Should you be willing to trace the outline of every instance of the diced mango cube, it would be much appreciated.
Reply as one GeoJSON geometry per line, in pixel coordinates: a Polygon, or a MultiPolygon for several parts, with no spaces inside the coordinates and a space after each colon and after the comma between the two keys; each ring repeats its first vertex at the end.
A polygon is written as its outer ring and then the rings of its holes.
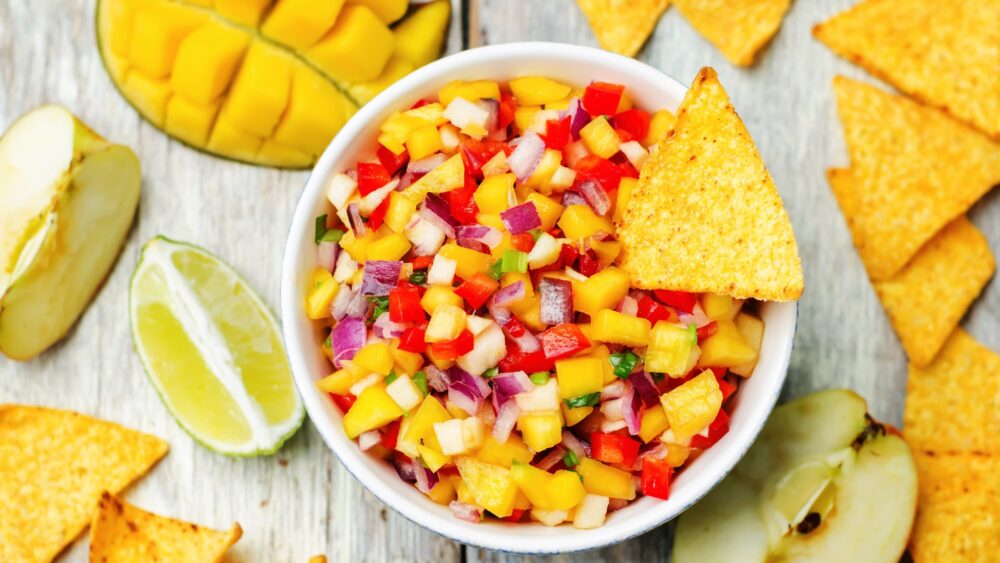
{"type": "Polygon", "coordinates": [[[370,243],[367,248],[366,255],[366,260],[396,261],[403,257],[410,249],[412,245],[406,237],[399,233],[392,233],[370,243]]]}
{"type": "Polygon", "coordinates": [[[541,332],[549,326],[542,322],[540,316],[540,296],[535,295],[517,301],[510,309],[521,322],[536,332],[541,332]]]}
{"type": "Polygon", "coordinates": [[[451,3],[447,0],[437,0],[420,7],[403,21],[394,27],[395,40],[393,48],[396,55],[411,62],[415,67],[420,67],[434,60],[438,56],[442,49],[451,11],[451,3]]]}
{"type": "Polygon", "coordinates": [[[524,444],[521,438],[515,434],[511,434],[505,443],[500,443],[491,435],[487,435],[483,445],[475,454],[477,458],[485,462],[510,468],[515,461],[522,464],[530,463],[534,454],[524,444]]]}
{"type": "Polygon", "coordinates": [[[548,488],[554,475],[526,463],[513,464],[510,470],[510,475],[522,494],[526,497],[533,507],[544,509],[551,509],[548,488]]]}
{"type": "Polygon", "coordinates": [[[501,174],[486,177],[479,185],[473,196],[476,203],[481,213],[488,214],[497,214],[508,209],[514,194],[514,186],[516,178],[513,174],[501,174]]]}
{"type": "Polygon", "coordinates": [[[171,77],[171,86],[174,91],[202,104],[207,104],[213,101],[228,88],[237,68],[245,53],[250,39],[247,34],[233,27],[216,23],[207,23],[188,35],[180,45],[171,77]]]}
{"type": "Polygon", "coordinates": [[[502,518],[510,515],[513,510],[513,506],[518,489],[511,477],[510,472],[507,468],[483,462],[472,457],[463,456],[456,458],[456,465],[462,478],[475,499],[477,505],[481,506],[496,516],[502,518]]]}
{"type": "Polygon", "coordinates": [[[515,109],[514,124],[517,130],[522,133],[528,131],[531,127],[535,120],[537,115],[541,111],[541,107],[536,106],[520,105],[515,109]]]}
{"type": "Polygon", "coordinates": [[[667,449],[667,455],[665,460],[669,466],[676,468],[682,466],[686,461],[689,456],[691,451],[689,447],[673,443],[666,443],[667,449]]]}
{"type": "Polygon", "coordinates": [[[569,408],[565,403],[561,403],[561,408],[564,418],[564,422],[567,427],[572,427],[583,420],[593,412],[594,408],[588,406],[569,408]]]}
{"type": "Polygon", "coordinates": [[[401,192],[409,198],[421,201],[429,193],[443,193],[463,186],[465,181],[465,172],[464,165],[461,155],[456,154],[420,178],[401,192]]]}
{"type": "Polygon", "coordinates": [[[517,422],[517,426],[526,445],[536,452],[547,449],[561,442],[562,436],[562,421],[560,412],[556,411],[551,413],[539,412],[534,412],[520,415],[517,422]]]}
{"type": "Polygon", "coordinates": [[[360,104],[364,104],[370,101],[389,86],[405,76],[414,70],[414,64],[397,56],[393,56],[388,61],[379,76],[371,80],[350,85],[348,90],[352,97],[360,104]]]}
{"type": "Polygon", "coordinates": [[[263,15],[273,2],[273,0],[214,0],[215,4],[215,9],[220,16],[246,26],[254,28],[258,26],[263,15]]]}
{"type": "Polygon", "coordinates": [[[661,435],[669,426],[665,411],[663,409],[662,405],[656,405],[645,410],[640,421],[640,430],[638,434],[645,444],[661,435]]]}
{"type": "Polygon", "coordinates": [[[168,100],[171,96],[171,91],[167,80],[150,79],[139,72],[132,71],[128,73],[123,89],[130,100],[144,117],[157,126],[162,127],[165,121],[168,100]]]}
{"type": "Polygon", "coordinates": [[[404,233],[407,225],[419,205],[419,201],[408,197],[396,191],[390,193],[388,207],[383,223],[396,233],[404,233]]]}
{"type": "Polygon", "coordinates": [[[451,463],[451,458],[427,446],[422,445],[418,445],[417,448],[421,458],[429,469],[433,472],[437,471],[446,464],[451,463]]]}
{"type": "Polygon", "coordinates": [[[437,127],[430,125],[426,125],[414,131],[406,141],[405,145],[410,156],[411,160],[419,160],[438,152],[442,149],[441,135],[437,127]]]}
{"type": "Polygon", "coordinates": [[[362,379],[370,375],[369,371],[356,367],[351,363],[318,381],[316,384],[319,389],[326,392],[341,395],[347,394],[352,386],[362,379]]]}
{"type": "Polygon", "coordinates": [[[563,212],[557,224],[562,230],[568,239],[581,240],[591,236],[599,232],[614,233],[614,226],[607,218],[596,215],[588,205],[569,205],[563,212]]]}
{"type": "Polygon", "coordinates": [[[165,2],[140,7],[135,14],[133,21],[133,27],[130,37],[129,60],[136,69],[150,79],[162,79],[170,76],[178,50],[183,40],[203,22],[206,17],[199,12],[177,4],[165,2]]]}
{"type": "Polygon", "coordinates": [[[613,240],[600,241],[591,239],[590,244],[591,249],[597,254],[599,262],[604,266],[612,264],[621,252],[622,246],[620,242],[613,240]]]}
{"type": "Polygon", "coordinates": [[[392,32],[378,16],[366,5],[350,4],[343,8],[336,22],[326,35],[306,52],[307,58],[335,79],[347,82],[359,82],[375,79],[381,74],[393,52],[394,37],[392,32]]]}
{"type": "Polygon", "coordinates": [[[293,61],[277,49],[260,41],[256,41],[251,44],[241,67],[231,87],[223,109],[223,114],[240,128],[261,137],[269,137],[285,110],[288,101],[291,84],[293,61]]]}
{"type": "Polygon", "coordinates": [[[443,342],[453,340],[458,337],[466,327],[467,315],[461,307],[453,305],[446,304],[436,308],[432,314],[427,326],[425,336],[425,341],[430,343],[437,342],[443,342]]]}
{"type": "Polygon", "coordinates": [[[733,320],[743,301],[735,300],[730,296],[707,293],[701,296],[701,305],[705,314],[709,319],[716,320],[733,320]]]}
{"type": "Polygon", "coordinates": [[[548,78],[537,76],[527,76],[512,79],[509,84],[513,94],[519,105],[540,105],[564,99],[571,92],[571,87],[548,78]]]}
{"type": "Polygon", "coordinates": [[[610,158],[619,151],[621,142],[617,133],[604,116],[600,116],[589,123],[580,130],[580,136],[588,150],[592,153],[606,159],[610,158]]]}
{"type": "Polygon", "coordinates": [[[176,95],[171,97],[167,105],[164,127],[168,133],[194,146],[200,146],[206,143],[220,106],[219,102],[208,104],[201,104],[193,102],[183,96],[176,95]]]}
{"type": "Polygon", "coordinates": [[[758,359],[764,332],[764,325],[763,321],[752,315],[740,312],[733,321],[745,340],[754,352],[754,359],[748,362],[731,367],[729,371],[745,377],[751,375],[758,359]]]}
{"type": "Polygon", "coordinates": [[[317,268],[314,273],[311,287],[307,293],[306,302],[306,311],[308,318],[315,320],[326,318],[330,316],[330,305],[339,290],[339,286],[330,273],[326,270],[321,268],[317,268]]]}
{"type": "Polygon", "coordinates": [[[664,321],[659,321],[653,328],[651,335],[651,341],[647,349],[645,364],[646,369],[652,372],[665,373],[673,378],[683,376],[687,371],[692,349],[696,347],[697,338],[689,328],[677,325],[664,321]]]}
{"type": "Polygon", "coordinates": [[[462,298],[456,294],[451,287],[435,285],[427,288],[420,301],[421,306],[429,315],[433,315],[438,308],[449,307],[461,308],[464,302],[462,298]]]}
{"type": "Polygon", "coordinates": [[[697,376],[661,396],[661,402],[668,420],[670,429],[679,442],[684,442],[710,424],[717,416],[722,404],[722,395],[716,378],[712,370],[705,370],[697,376]]]}
{"type": "Polygon", "coordinates": [[[334,24],[342,10],[344,0],[278,0],[277,4],[271,9],[260,29],[264,35],[282,44],[298,49],[308,47],[316,43],[334,24]]]}
{"type": "Polygon", "coordinates": [[[449,83],[439,91],[438,96],[440,103],[446,107],[456,98],[460,97],[470,102],[475,102],[482,99],[500,99],[500,90],[499,85],[496,81],[485,80],[465,81],[457,80],[449,83]]]}
{"type": "Polygon", "coordinates": [[[353,439],[364,432],[381,427],[405,414],[385,390],[385,385],[381,383],[376,383],[365,388],[355,402],[344,416],[343,421],[345,432],[349,438],[353,439]]]}
{"type": "Polygon", "coordinates": [[[589,357],[576,357],[567,359],[557,360],[555,364],[559,390],[560,399],[569,399],[601,391],[603,387],[603,368],[599,359],[589,357]]]}
{"type": "Polygon", "coordinates": [[[634,178],[626,177],[621,179],[616,197],[614,212],[614,221],[617,225],[620,223],[632,193],[637,185],[638,179],[634,178]]]}
{"type": "Polygon", "coordinates": [[[384,376],[389,374],[393,365],[393,361],[388,344],[384,342],[377,342],[366,345],[358,350],[352,360],[355,365],[384,376]]]}
{"type": "Polygon", "coordinates": [[[451,479],[440,479],[436,485],[426,494],[433,501],[438,504],[446,506],[450,504],[456,497],[456,491],[451,479]]]}
{"type": "Polygon", "coordinates": [[[256,161],[265,164],[278,167],[303,167],[313,163],[315,159],[313,155],[302,151],[295,148],[286,146],[270,139],[265,139],[258,151],[256,161]]]}
{"type": "Polygon", "coordinates": [[[396,154],[402,154],[405,149],[404,143],[415,130],[428,125],[439,126],[447,121],[443,114],[444,109],[440,103],[431,103],[402,112],[398,112],[392,115],[380,125],[380,134],[377,141],[396,154]]]}
{"type": "Polygon", "coordinates": [[[718,320],[716,333],[700,342],[701,352],[697,366],[702,367],[732,367],[754,361],[757,355],[755,351],[746,340],[733,322],[729,320],[718,320]]]}
{"type": "Polygon", "coordinates": [[[629,285],[629,278],[627,273],[615,267],[608,267],[598,272],[583,282],[577,282],[573,284],[573,291],[574,309],[594,316],[599,310],[612,308],[628,293],[629,285]]]}
{"type": "Polygon", "coordinates": [[[547,488],[547,493],[549,500],[549,506],[557,510],[570,510],[579,504],[583,499],[587,492],[583,484],[580,479],[580,475],[575,472],[563,469],[556,472],[549,480],[547,488]]]}
{"type": "Polygon", "coordinates": [[[395,339],[390,342],[390,351],[395,365],[400,368],[397,373],[415,374],[423,364],[423,357],[419,354],[399,349],[398,347],[399,341],[395,339]]]}
{"type": "Polygon", "coordinates": [[[616,377],[614,373],[614,367],[610,362],[610,352],[606,345],[596,345],[589,351],[587,355],[601,360],[604,371],[604,376],[603,383],[606,385],[614,381],[616,377]]]}
{"type": "Polygon", "coordinates": [[[625,500],[631,500],[635,498],[636,494],[634,481],[631,473],[606,465],[591,458],[583,458],[575,469],[583,478],[583,485],[587,493],[625,500]]]}
{"type": "Polygon", "coordinates": [[[594,339],[604,342],[609,342],[634,346],[645,346],[649,343],[651,326],[649,321],[643,318],[624,314],[611,309],[602,309],[591,317],[591,335],[594,339]]]}
{"type": "Polygon", "coordinates": [[[439,422],[443,422],[451,419],[452,417],[438,399],[431,395],[427,395],[422,402],[420,406],[409,420],[409,423],[405,429],[401,427],[399,435],[408,441],[414,442],[418,442],[424,439],[429,435],[433,435],[433,425],[439,422]]]}
{"type": "Polygon", "coordinates": [[[669,110],[661,109],[652,114],[647,134],[643,144],[647,146],[652,146],[656,144],[665,137],[668,130],[671,129],[676,121],[676,117],[669,110]]]}
{"type": "Polygon", "coordinates": [[[486,272],[491,264],[491,256],[474,250],[459,246],[453,243],[448,243],[441,247],[439,254],[446,258],[453,260],[457,263],[456,270],[456,274],[463,279],[469,279],[477,273],[486,272]]]}

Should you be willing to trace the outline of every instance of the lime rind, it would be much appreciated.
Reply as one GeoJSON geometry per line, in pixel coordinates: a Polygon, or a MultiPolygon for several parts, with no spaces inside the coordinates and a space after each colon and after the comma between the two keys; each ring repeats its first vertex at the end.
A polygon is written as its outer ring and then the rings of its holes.
{"type": "MultiPolygon", "coordinates": [[[[139,356],[148,379],[159,397],[180,427],[202,446],[212,451],[233,457],[248,457],[274,454],[301,426],[305,417],[304,407],[292,380],[290,368],[288,372],[288,380],[295,402],[290,416],[276,424],[268,424],[260,405],[251,397],[243,385],[224,340],[205,311],[201,308],[187,283],[171,263],[172,253],[183,250],[200,254],[215,264],[221,272],[246,288],[246,293],[265,317],[270,331],[280,336],[278,324],[269,309],[240,275],[220,259],[201,247],[169,239],[161,235],[153,238],[144,246],[130,281],[129,299],[130,319],[133,346],[139,356]],[[203,340],[195,339],[204,360],[240,407],[252,430],[252,438],[245,443],[236,445],[217,441],[205,435],[178,414],[169,396],[154,371],[139,334],[136,319],[138,300],[136,286],[144,272],[155,265],[166,275],[173,299],[181,298],[182,310],[172,307],[172,312],[189,328],[197,322],[203,340]]],[[[282,357],[287,367],[287,360],[282,350],[282,357]]]]}

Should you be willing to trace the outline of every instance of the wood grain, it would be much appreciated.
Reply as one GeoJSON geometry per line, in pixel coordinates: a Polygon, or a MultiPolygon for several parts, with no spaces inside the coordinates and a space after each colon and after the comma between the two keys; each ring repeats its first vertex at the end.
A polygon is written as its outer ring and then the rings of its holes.
{"type": "MultiPolygon", "coordinates": [[[[238,520],[246,532],[234,551],[233,561],[304,562],[310,554],[325,553],[334,561],[525,561],[529,559],[458,546],[404,519],[380,503],[345,472],[308,422],[277,456],[237,461],[203,450],[176,426],[146,381],[130,343],[127,315],[127,282],[142,243],[160,233],[207,247],[241,271],[273,309],[277,310],[280,257],[288,222],[307,173],[269,170],[216,159],[174,142],[141,119],[114,89],[98,58],[93,29],[94,0],[0,0],[0,126],[5,127],[18,115],[45,102],[63,103],[108,139],[134,147],[142,162],[144,183],[139,217],[111,277],[67,339],[39,358],[22,364],[0,359],[0,400],[68,408],[116,421],[167,438],[173,451],[127,495],[130,501],[148,509],[218,527],[238,520]]],[[[810,26],[851,5],[853,0],[794,3],[778,36],[751,70],[732,67],[673,10],[669,9],[639,58],[687,84],[704,64],[715,67],[759,147],[791,214],[804,260],[807,290],[800,305],[798,335],[784,398],[827,387],[850,387],[868,398],[873,414],[897,424],[901,418],[906,375],[905,359],[851,245],[846,226],[823,176],[826,167],[847,164],[829,82],[836,73],[874,82],[863,71],[835,57],[810,37],[810,26]]],[[[463,31],[461,14],[454,17],[448,49],[460,49],[464,31],[473,45],[537,39],[591,45],[597,44],[573,0],[465,0],[479,14],[469,14],[473,27],[463,31]]],[[[669,559],[669,525],[621,545],[578,555],[549,558],[555,561],[660,561],[669,559]]],[[[991,283],[964,325],[985,344],[1000,350],[1000,291],[991,283]]],[[[1000,199],[994,194],[975,207],[970,217],[1000,249],[1000,199]]],[[[63,557],[64,561],[85,561],[87,540],[78,541],[63,557]]]]}

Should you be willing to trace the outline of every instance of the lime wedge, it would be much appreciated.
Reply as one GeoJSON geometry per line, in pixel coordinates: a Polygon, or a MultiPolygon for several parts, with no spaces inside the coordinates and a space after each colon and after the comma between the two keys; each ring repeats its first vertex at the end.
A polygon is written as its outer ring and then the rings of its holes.
{"type": "Polygon", "coordinates": [[[217,257],[195,246],[156,236],[145,245],[131,281],[129,296],[131,328],[135,346],[151,382],[178,424],[203,446],[225,455],[246,456],[274,453],[300,426],[304,418],[304,408],[294,386],[277,323],[266,306],[239,275],[217,257]]]}

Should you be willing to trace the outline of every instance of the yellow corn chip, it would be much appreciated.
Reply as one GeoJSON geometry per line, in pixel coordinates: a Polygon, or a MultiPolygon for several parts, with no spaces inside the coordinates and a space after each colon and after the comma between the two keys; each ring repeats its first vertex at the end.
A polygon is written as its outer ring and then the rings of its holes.
{"type": "Polygon", "coordinates": [[[601,47],[607,50],[631,57],[636,55],[653,31],[662,15],[669,5],[671,0],[577,0],[578,5],[586,17],[601,47]]]}
{"type": "Polygon", "coordinates": [[[903,418],[905,439],[914,450],[944,452],[983,452],[1000,455],[1000,356],[978,343],[959,327],[952,335],[932,363],[923,368],[910,364],[907,393],[903,418]]]}
{"type": "Polygon", "coordinates": [[[227,531],[218,531],[183,521],[146,512],[106,492],[102,496],[91,526],[90,539],[90,561],[105,563],[128,563],[144,561],[207,563],[221,561],[228,549],[240,539],[242,531],[238,523],[227,531]]]}
{"type": "Polygon", "coordinates": [[[970,453],[956,455],[913,452],[918,471],[919,494],[918,511],[911,539],[910,551],[915,563],[964,562],[994,562],[1000,552],[1000,458],[970,453]]]}
{"type": "Polygon", "coordinates": [[[103,490],[120,491],[149,470],[167,451],[168,445],[158,438],[73,412],[29,406],[0,405],[0,542],[0,561],[34,562],[51,560],[87,526],[103,490]]]}
{"type": "Polygon", "coordinates": [[[625,250],[623,265],[638,287],[724,294],[735,297],[782,301],[798,299],[803,289],[801,265],[791,224],[775,186],[748,133],[713,70],[705,67],[698,75],[677,112],[677,122],[644,165],[617,232],[625,250]]]}
{"type": "Polygon", "coordinates": [[[848,221],[855,244],[872,280],[889,279],[908,262],[924,244],[947,224],[962,214],[995,184],[1000,183],[1000,144],[935,109],[925,107],[902,97],[892,95],[872,86],[838,76],[833,83],[850,159],[855,188],[849,207],[855,211],[848,221]]]}
{"type": "MultiPolygon", "coordinates": [[[[978,229],[963,216],[950,223],[925,245],[906,266],[890,279],[872,283],[911,362],[920,367],[931,361],[995,271],[995,260],[989,249],[987,240],[978,229]]],[[[843,200],[845,216],[854,216],[854,210],[848,207],[856,200],[853,196],[854,186],[848,169],[833,169],[828,171],[828,179],[838,200],[843,200]]]]}
{"type": "Polygon", "coordinates": [[[676,7],[698,32],[718,48],[731,63],[741,66],[751,65],[758,50],[770,40],[781,26],[782,20],[790,4],[790,0],[674,0],[676,7]]]}
{"type": "Polygon", "coordinates": [[[920,101],[940,108],[1000,141],[1000,7],[1000,2],[977,0],[951,0],[944,2],[921,0],[866,0],[812,29],[814,36],[844,58],[856,63],[920,101]]]}

